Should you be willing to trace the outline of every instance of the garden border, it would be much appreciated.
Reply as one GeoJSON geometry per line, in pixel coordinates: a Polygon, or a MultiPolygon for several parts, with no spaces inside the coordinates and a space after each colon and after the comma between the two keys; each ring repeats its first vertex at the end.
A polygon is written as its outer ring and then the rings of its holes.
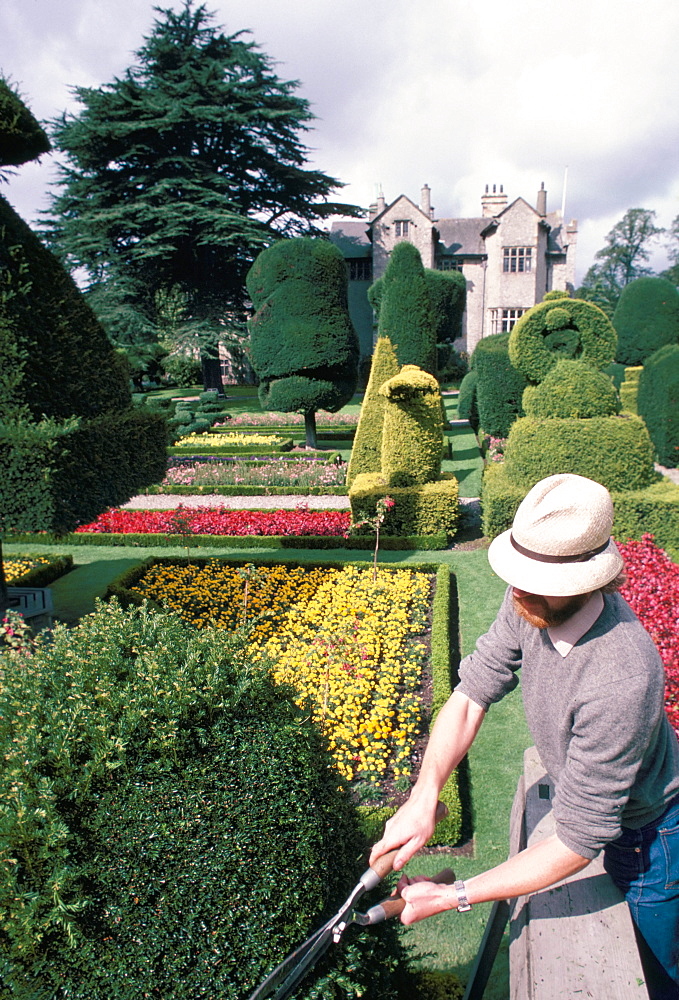
{"type": "MultiPolygon", "coordinates": [[[[336,535],[319,536],[299,535],[231,535],[124,533],[73,533],[59,536],[47,533],[9,533],[4,536],[7,542],[23,544],[55,544],[152,547],[217,548],[225,547],[249,549],[349,549],[370,550],[375,548],[374,535],[353,535],[349,538],[336,535]]],[[[380,536],[380,549],[395,551],[409,551],[413,550],[434,551],[449,548],[448,535],[438,534],[429,536],[380,536]]]]}

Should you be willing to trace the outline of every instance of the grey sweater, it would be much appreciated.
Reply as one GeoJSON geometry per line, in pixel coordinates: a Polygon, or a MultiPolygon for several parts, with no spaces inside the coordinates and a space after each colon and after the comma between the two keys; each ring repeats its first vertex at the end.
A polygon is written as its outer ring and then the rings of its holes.
{"type": "Polygon", "coordinates": [[[679,743],[664,713],[664,668],[653,642],[621,595],[606,595],[602,614],[564,659],[554,648],[546,630],[535,628],[515,613],[509,588],[494,624],[460,665],[460,681],[456,688],[486,710],[517,685],[519,667],[526,720],[543,763],[557,786],[553,808],[559,840],[584,858],[593,859],[605,844],[619,837],[622,826],[638,828],[661,816],[670,800],[679,794],[679,743]]]}

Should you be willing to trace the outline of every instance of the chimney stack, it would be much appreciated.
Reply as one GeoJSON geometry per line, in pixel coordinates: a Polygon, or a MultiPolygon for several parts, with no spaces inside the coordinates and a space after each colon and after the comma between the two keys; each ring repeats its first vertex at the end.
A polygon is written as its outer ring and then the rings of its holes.
{"type": "Polygon", "coordinates": [[[486,185],[485,192],[481,199],[482,207],[482,217],[494,217],[498,215],[507,207],[508,199],[501,184],[498,192],[495,185],[493,185],[492,193],[489,192],[489,186],[486,185]]]}
{"type": "Polygon", "coordinates": [[[537,196],[536,210],[539,215],[544,218],[547,213],[547,194],[545,190],[544,183],[543,181],[537,196]]]}
{"type": "Polygon", "coordinates": [[[425,183],[421,190],[420,209],[428,218],[432,218],[431,197],[431,192],[428,185],[425,183]]]}

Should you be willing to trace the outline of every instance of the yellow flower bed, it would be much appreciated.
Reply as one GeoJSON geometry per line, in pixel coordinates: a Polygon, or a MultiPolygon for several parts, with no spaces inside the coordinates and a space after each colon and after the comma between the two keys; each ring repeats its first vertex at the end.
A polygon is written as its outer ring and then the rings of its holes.
{"type": "Polygon", "coordinates": [[[232,432],[215,434],[206,432],[190,434],[182,437],[176,442],[176,447],[199,447],[203,449],[230,447],[267,447],[281,445],[286,439],[276,434],[242,433],[232,432]]]}
{"type": "Polygon", "coordinates": [[[410,759],[421,724],[420,680],[427,649],[421,640],[427,628],[431,586],[426,574],[405,570],[379,570],[374,583],[372,570],[349,566],[339,569],[274,566],[242,570],[213,560],[204,566],[160,565],[152,567],[134,590],[175,610],[198,627],[210,625],[228,629],[256,618],[249,648],[255,657],[271,663],[275,681],[293,686],[298,704],[308,709],[326,734],[339,769],[346,779],[361,778],[377,781],[388,772],[397,777],[411,773],[410,759]]]}
{"type": "Polygon", "coordinates": [[[38,565],[49,565],[50,559],[44,557],[32,556],[17,556],[15,557],[3,560],[5,578],[7,585],[11,586],[23,576],[38,565]]]}

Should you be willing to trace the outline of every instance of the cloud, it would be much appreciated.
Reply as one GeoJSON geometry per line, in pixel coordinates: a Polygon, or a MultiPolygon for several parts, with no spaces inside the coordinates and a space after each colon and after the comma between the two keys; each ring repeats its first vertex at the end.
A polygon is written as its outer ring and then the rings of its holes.
{"type": "MultiPolygon", "coordinates": [[[[542,181],[548,189],[550,209],[561,205],[564,171],[568,164],[567,214],[580,220],[578,271],[582,275],[613,224],[632,206],[657,210],[659,223],[666,226],[679,212],[679,166],[675,152],[679,127],[679,64],[674,47],[679,33],[679,5],[655,0],[520,0],[475,4],[459,0],[285,0],[214,0],[206,5],[229,34],[248,27],[283,79],[301,80],[300,95],[309,100],[318,121],[306,137],[312,164],[347,183],[340,197],[367,206],[381,183],[388,201],[402,192],[417,200],[422,183],[429,182],[438,215],[477,215],[485,183],[502,183],[510,198],[521,195],[532,203],[542,181]]],[[[97,86],[124,72],[156,17],[151,0],[60,0],[4,0],[0,10],[0,35],[6,44],[1,69],[20,85],[36,115],[47,120],[73,104],[71,86],[97,86]]],[[[10,186],[9,197],[30,218],[45,204],[49,167],[26,167],[10,186]]]]}

